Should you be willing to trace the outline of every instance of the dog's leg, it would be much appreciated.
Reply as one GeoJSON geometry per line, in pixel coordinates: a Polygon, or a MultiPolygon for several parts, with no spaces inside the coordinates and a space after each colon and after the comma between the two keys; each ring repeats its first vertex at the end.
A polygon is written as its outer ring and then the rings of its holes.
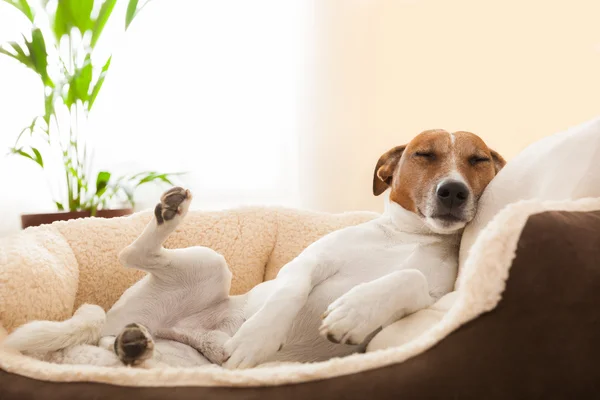
{"type": "Polygon", "coordinates": [[[64,321],[33,321],[19,327],[8,336],[3,343],[6,346],[27,353],[50,353],[80,344],[96,344],[99,340],[102,328],[105,323],[106,317],[104,310],[97,305],[83,304],[74,314],[72,317],[64,321]]]}
{"type": "Polygon", "coordinates": [[[82,365],[89,365],[109,367],[115,367],[122,366],[121,362],[114,353],[114,351],[102,347],[86,344],[82,344],[69,347],[56,352],[48,353],[38,358],[44,361],[59,364],[82,365]]]}
{"type": "Polygon", "coordinates": [[[124,266],[141,270],[153,273],[159,271],[171,262],[172,253],[164,249],[162,245],[167,238],[175,229],[184,218],[189,208],[191,202],[192,196],[190,191],[179,187],[173,187],[162,195],[160,203],[156,205],[154,212],[154,218],[148,224],[139,237],[119,254],[119,260],[124,266]]]}
{"type": "Polygon", "coordinates": [[[116,337],[101,338],[100,345],[103,349],[109,348],[115,354],[120,362],[126,365],[147,368],[163,366],[184,367],[196,366],[222,362],[223,356],[223,344],[229,336],[222,332],[216,331],[208,331],[200,329],[199,332],[190,332],[177,329],[159,330],[152,335],[144,325],[134,323],[129,325],[116,337]],[[198,351],[194,346],[198,346],[203,352],[198,351]]]}
{"type": "MultiPolygon", "coordinates": [[[[182,221],[187,213],[192,199],[191,191],[178,187],[174,187],[163,194],[160,202],[154,209],[155,218],[150,221],[140,236],[119,254],[119,260],[124,266],[141,270],[148,272],[160,279],[165,283],[179,289],[180,284],[190,285],[194,283],[204,286],[204,292],[210,292],[217,291],[221,298],[228,295],[232,276],[224,257],[210,248],[199,246],[177,249],[165,249],[162,245],[167,238],[182,221]]],[[[210,300],[205,298],[205,303],[210,300]]]]}
{"type": "Polygon", "coordinates": [[[155,337],[165,339],[176,341],[187,345],[194,348],[210,361],[215,364],[221,365],[225,359],[224,346],[225,342],[231,338],[227,333],[217,330],[208,330],[200,329],[192,330],[176,328],[170,329],[160,329],[155,332],[155,337]]]}
{"type": "Polygon", "coordinates": [[[357,345],[365,341],[370,334],[379,328],[387,325],[406,315],[417,311],[433,304],[434,300],[429,294],[427,278],[417,269],[409,269],[391,273],[373,281],[356,286],[332,303],[324,314],[320,332],[324,336],[333,342],[357,345]]]}
{"type": "MultiPolygon", "coordinates": [[[[209,310],[213,307],[226,307],[232,275],[223,256],[208,248],[199,246],[179,249],[165,249],[162,245],[169,235],[183,219],[189,208],[192,196],[190,192],[181,188],[172,188],[161,197],[161,202],[155,207],[155,217],[147,226],[141,235],[119,255],[120,260],[125,266],[149,272],[151,278],[139,282],[127,291],[108,313],[105,335],[118,335],[114,343],[114,351],[122,362],[128,365],[136,365],[147,364],[146,361],[156,361],[153,356],[157,347],[153,337],[167,319],[169,325],[186,319],[202,310],[209,310]]],[[[169,340],[161,340],[167,354],[182,353],[177,349],[167,349],[169,340]]],[[[210,321],[199,320],[193,324],[201,330],[203,324],[210,321]]],[[[223,310],[225,316],[229,316],[228,310],[223,310]]],[[[214,360],[220,359],[215,353],[214,360]]]]}
{"type": "Polygon", "coordinates": [[[330,266],[323,266],[312,258],[300,256],[283,267],[275,279],[273,290],[260,309],[243,324],[230,340],[225,343],[225,351],[227,355],[227,360],[223,365],[228,368],[250,368],[268,360],[272,356],[282,347],[294,320],[299,312],[305,304],[312,289],[335,272],[330,266]]]}

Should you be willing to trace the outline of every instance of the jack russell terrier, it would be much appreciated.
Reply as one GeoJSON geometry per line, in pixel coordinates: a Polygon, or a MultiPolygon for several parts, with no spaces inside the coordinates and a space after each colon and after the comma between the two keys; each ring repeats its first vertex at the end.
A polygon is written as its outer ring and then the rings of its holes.
{"type": "Polygon", "coordinates": [[[393,148],[380,157],[374,171],[373,192],[376,196],[391,188],[385,213],[374,220],[330,233],[309,246],[296,258],[282,268],[275,279],[260,284],[244,295],[229,296],[232,275],[223,256],[204,246],[170,250],[161,245],[186,216],[192,197],[189,191],[177,187],[165,192],[155,210],[155,217],[136,240],[119,254],[123,266],[149,272],[146,276],[126,291],[106,315],[99,306],[83,305],[71,319],[61,322],[33,321],[15,330],[5,341],[4,345],[52,362],[105,365],[154,365],[189,366],[215,363],[230,368],[249,368],[265,362],[280,361],[312,362],[347,355],[361,350],[379,329],[407,315],[429,306],[453,289],[457,273],[458,248],[461,230],[475,216],[478,200],[485,188],[506,162],[473,133],[430,130],[419,134],[409,144],[393,148]]]}

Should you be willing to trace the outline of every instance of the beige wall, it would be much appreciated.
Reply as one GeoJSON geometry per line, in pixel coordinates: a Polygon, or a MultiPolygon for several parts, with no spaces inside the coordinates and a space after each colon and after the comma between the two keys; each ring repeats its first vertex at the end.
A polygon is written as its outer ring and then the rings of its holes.
{"type": "Polygon", "coordinates": [[[318,54],[316,58],[317,88],[311,100],[318,111],[315,120],[309,123],[301,140],[303,147],[301,188],[306,199],[305,206],[330,211],[361,209],[381,210],[381,201],[370,194],[373,167],[379,155],[392,146],[403,143],[422,130],[432,128],[474,131],[509,159],[529,143],[600,114],[600,1],[450,0],[323,0],[316,3],[318,54]]]}

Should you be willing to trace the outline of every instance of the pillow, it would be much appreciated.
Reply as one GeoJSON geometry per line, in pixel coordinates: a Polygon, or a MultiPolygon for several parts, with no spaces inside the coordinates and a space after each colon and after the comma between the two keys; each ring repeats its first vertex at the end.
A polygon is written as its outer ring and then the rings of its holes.
{"type": "Polygon", "coordinates": [[[480,232],[497,213],[508,204],[523,200],[537,199],[543,201],[556,201],[578,199],[588,197],[600,197],[600,117],[591,121],[572,128],[564,132],[547,137],[529,146],[508,163],[491,182],[486,189],[480,200],[476,217],[465,229],[462,238],[459,255],[459,276],[456,283],[456,288],[460,287],[462,267],[468,256],[470,249],[480,232]]]}

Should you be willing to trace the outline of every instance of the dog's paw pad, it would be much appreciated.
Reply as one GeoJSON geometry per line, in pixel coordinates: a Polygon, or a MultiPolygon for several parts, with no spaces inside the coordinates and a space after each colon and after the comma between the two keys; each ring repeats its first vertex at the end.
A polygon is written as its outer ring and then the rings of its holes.
{"type": "Polygon", "coordinates": [[[189,190],[179,187],[174,187],[165,192],[161,197],[161,201],[156,206],[154,212],[158,224],[160,225],[167,221],[173,220],[177,215],[181,215],[186,212],[192,197],[191,193],[189,190]]]}
{"type": "Polygon", "coordinates": [[[120,334],[116,338],[114,344],[114,350],[119,359],[126,365],[138,365],[144,361],[152,357],[154,349],[154,342],[148,330],[142,324],[133,323],[126,326],[120,334]]]}

